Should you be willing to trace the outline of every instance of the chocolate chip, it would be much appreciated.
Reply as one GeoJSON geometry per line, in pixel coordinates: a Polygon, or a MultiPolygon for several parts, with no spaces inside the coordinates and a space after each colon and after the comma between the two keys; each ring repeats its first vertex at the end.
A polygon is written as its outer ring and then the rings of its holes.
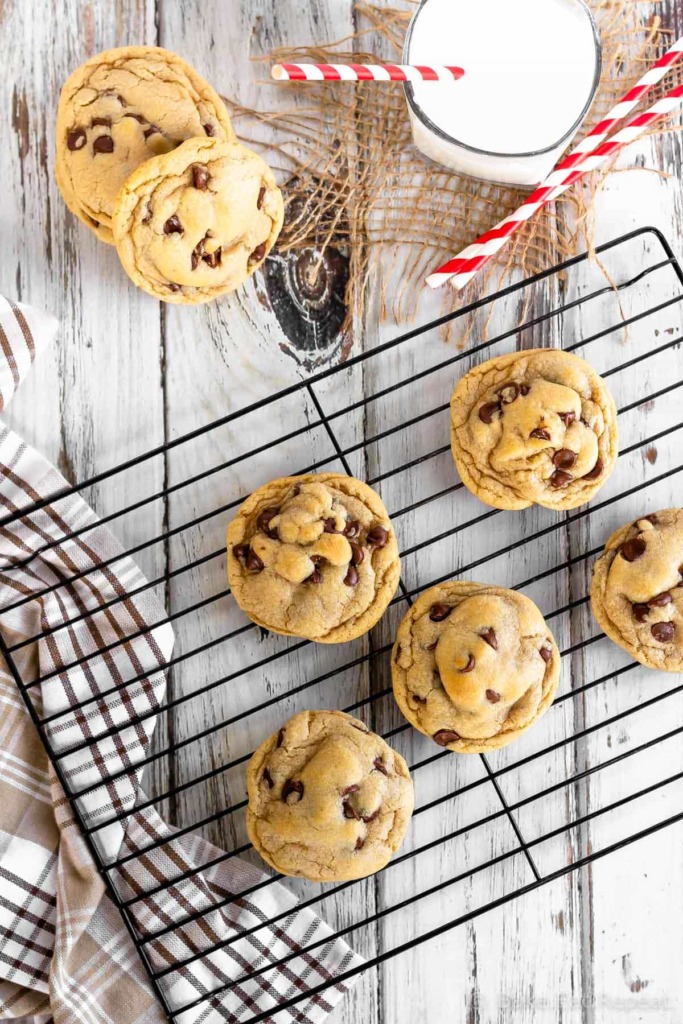
{"type": "Polygon", "coordinates": [[[413,699],[413,700],[420,704],[426,704],[427,702],[427,698],[425,698],[417,694],[413,694],[411,695],[413,699]]]}
{"type": "Polygon", "coordinates": [[[387,544],[389,535],[387,530],[383,527],[378,526],[374,527],[368,532],[366,540],[368,544],[378,548],[384,548],[387,544]]]}
{"type": "Polygon", "coordinates": [[[583,479],[588,480],[593,480],[597,479],[602,475],[604,468],[604,464],[602,460],[598,458],[592,470],[588,473],[584,475],[583,479]]]}
{"type": "Polygon", "coordinates": [[[249,257],[249,262],[260,262],[264,258],[266,251],[266,242],[259,244],[249,257]]]}
{"type": "Polygon", "coordinates": [[[302,781],[287,780],[283,785],[281,797],[284,802],[289,803],[297,803],[303,798],[304,790],[304,785],[302,781]],[[289,797],[294,795],[296,799],[290,801],[289,797]]]}
{"type": "Polygon", "coordinates": [[[206,190],[210,176],[208,169],[205,165],[195,164],[191,167],[192,173],[192,179],[194,188],[201,190],[206,190]]]}
{"type": "Polygon", "coordinates": [[[643,518],[645,518],[648,521],[654,525],[656,525],[658,521],[657,515],[655,514],[651,514],[643,518]]]}
{"type": "Polygon", "coordinates": [[[343,530],[343,535],[349,539],[357,538],[361,531],[361,525],[359,521],[355,520],[348,520],[343,530]]]}
{"type": "Polygon", "coordinates": [[[212,137],[214,136],[215,132],[214,126],[208,123],[207,123],[202,126],[207,136],[212,137]]]}
{"type": "Polygon", "coordinates": [[[323,523],[323,529],[325,533],[336,533],[336,520],[333,518],[326,518],[323,523]]]}
{"type": "Polygon", "coordinates": [[[264,563],[254,551],[250,549],[246,559],[246,568],[251,571],[258,572],[262,571],[264,568],[264,563]]]}
{"type": "Polygon", "coordinates": [[[373,762],[373,764],[376,770],[380,771],[384,775],[388,777],[389,773],[381,758],[377,757],[373,762]]]}
{"type": "Polygon", "coordinates": [[[563,487],[570,483],[573,479],[571,474],[557,468],[550,477],[550,482],[553,488],[558,489],[563,487]]]}
{"type": "Polygon", "coordinates": [[[181,290],[181,286],[178,284],[170,281],[168,286],[169,288],[172,292],[177,292],[181,290]]]}
{"type": "Polygon", "coordinates": [[[124,113],[123,117],[131,118],[142,124],[146,123],[146,119],[142,115],[132,112],[124,113]]]}
{"type": "Polygon", "coordinates": [[[501,700],[501,695],[495,691],[491,689],[486,689],[486,696],[487,700],[491,703],[497,703],[501,700]]]}
{"type": "Polygon", "coordinates": [[[491,424],[495,415],[502,412],[501,402],[488,402],[481,406],[478,413],[480,420],[486,424],[491,424]]]}
{"type": "Polygon", "coordinates": [[[438,744],[444,747],[460,739],[460,736],[455,731],[444,729],[435,733],[432,738],[438,744]]]}
{"type": "Polygon", "coordinates": [[[635,537],[625,542],[621,547],[621,555],[627,562],[632,562],[642,557],[646,550],[646,543],[641,537],[635,537]]]}
{"type": "Polygon", "coordinates": [[[649,600],[647,604],[651,607],[662,607],[667,605],[673,601],[671,593],[667,591],[659,594],[649,600]]]}
{"type": "Polygon", "coordinates": [[[347,796],[359,790],[359,785],[351,785],[341,791],[341,797],[347,796]]]}
{"type": "Polygon", "coordinates": [[[498,396],[500,397],[503,404],[510,404],[516,400],[519,396],[520,392],[519,384],[513,383],[508,385],[507,385],[497,391],[498,396]]]}
{"type": "Polygon", "coordinates": [[[640,623],[644,622],[650,610],[648,604],[638,603],[632,604],[632,609],[635,619],[640,623]]]}
{"type": "Polygon", "coordinates": [[[365,555],[364,549],[360,545],[353,541],[350,541],[351,553],[351,565],[358,565],[363,562],[365,555]]]}
{"type": "Polygon", "coordinates": [[[544,647],[540,649],[539,653],[544,662],[549,663],[552,658],[552,649],[544,647]]]}
{"type": "Polygon", "coordinates": [[[152,211],[151,204],[148,203],[146,209],[144,216],[142,218],[142,223],[150,223],[152,216],[152,211]]]}
{"type": "Polygon", "coordinates": [[[322,581],[322,575],[317,567],[314,570],[303,582],[309,584],[320,584],[322,581]]]}
{"type": "Polygon", "coordinates": [[[77,128],[70,131],[67,136],[67,148],[71,151],[77,151],[83,148],[86,144],[87,139],[85,131],[81,128],[77,128]]]}
{"type": "Polygon", "coordinates": [[[675,625],[671,622],[660,622],[652,625],[651,628],[651,632],[653,636],[658,642],[665,643],[669,642],[673,639],[675,631],[675,625]]]}
{"type": "Polygon", "coordinates": [[[345,585],[353,587],[357,585],[359,578],[358,573],[354,565],[350,565],[343,581],[345,585]]]}
{"type": "Polygon", "coordinates": [[[443,621],[449,616],[452,609],[451,606],[441,603],[435,603],[430,607],[429,617],[432,621],[437,622],[443,621]]]}
{"type": "Polygon", "coordinates": [[[153,135],[156,134],[161,134],[161,130],[155,125],[151,125],[146,129],[144,130],[143,135],[146,141],[148,139],[153,135]]]}
{"type": "Polygon", "coordinates": [[[265,781],[269,788],[272,789],[274,786],[274,782],[270,773],[266,767],[263,772],[262,776],[262,780],[265,781]]]}
{"type": "Polygon", "coordinates": [[[559,418],[563,421],[564,425],[568,428],[576,419],[576,413],[572,411],[558,414],[559,418]]]}
{"type": "Polygon", "coordinates": [[[353,806],[347,801],[343,801],[342,808],[343,814],[345,818],[350,819],[360,820],[360,816],[353,806]]]}
{"type": "Polygon", "coordinates": [[[212,252],[203,254],[203,261],[212,269],[214,269],[222,264],[222,246],[220,246],[212,252]]]}
{"type": "Polygon", "coordinates": [[[113,152],[114,148],[114,142],[112,137],[108,135],[103,135],[96,138],[93,143],[93,152],[107,154],[113,152]]]}
{"type": "Polygon", "coordinates": [[[163,228],[164,234],[169,235],[175,233],[184,233],[184,229],[177,215],[174,214],[165,221],[163,228]]]}
{"type": "Polygon", "coordinates": [[[526,385],[522,385],[521,384],[520,389],[522,396],[527,396],[530,390],[530,386],[526,385]]]}
{"type": "Polygon", "coordinates": [[[559,470],[569,470],[574,466],[577,460],[577,454],[571,450],[562,448],[556,451],[553,456],[552,462],[559,470]]]}
{"type": "Polygon", "coordinates": [[[471,672],[474,668],[476,663],[473,655],[470,653],[468,656],[468,661],[464,668],[457,670],[462,673],[467,673],[471,672]]]}
{"type": "Polygon", "coordinates": [[[276,530],[270,530],[270,522],[274,517],[278,515],[280,511],[279,507],[268,507],[259,514],[256,523],[258,529],[267,534],[272,539],[277,539],[278,535],[276,530]]]}
{"type": "Polygon", "coordinates": [[[365,841],[362,837],[358,837],[356,841],[355,848],[356,851],[361,850],[364,845],[365,841]]]}
{"type": "Polygon", "coordinates": [[[546,429],[542,428],[536,428],[530,433],[530,438],[535,438],[549,441],[551,439],[550,434],[546,429]]]}
{"type": "Polygon", "coordinates": [[[91,126],[93,127],[100,126],[111,127],[111,119],[103,117],[99,117],[91,120],[91,126]]]}
{"type": "Polygon", "coordinates": [[[257,202],[257,209],[261,209],[266,192],[266,187],[262,186],[259,191],[257,202]]]}
{"type": "Polygon", "coordinates": [[[499,649],[498,648],[497,639],[494,629],[490,627],[488,627],[479,634],[485,641],[490,646],[495,650],[499,649]]]}
{"type": "Polygon", "coordinates": [[[369,815],[361,815],[361,820],[365,823],[369,823],[375,820],[379,816],[380,812],[380,808],[378,808],[369,815]]]}
{"type": "Polygon", "coordinates": [[[232,552],[235,558],[242,562],[245,562],[250,550],[249,545],[247,544],[241,544],[233,546],[232,552]]]}
{"type": "Polygon", "coordinates": [[[285,729],[281,728],[278,733],[276,744],[277,748],[281,747],[284,741],[285,733],[285,729]]]}
{"type": "Polygon", "coordinates": [[[437,648],[438,644],[438,640],[435,641],[429,645],[425,648],[429,651],[433,651],[437,648]]]}

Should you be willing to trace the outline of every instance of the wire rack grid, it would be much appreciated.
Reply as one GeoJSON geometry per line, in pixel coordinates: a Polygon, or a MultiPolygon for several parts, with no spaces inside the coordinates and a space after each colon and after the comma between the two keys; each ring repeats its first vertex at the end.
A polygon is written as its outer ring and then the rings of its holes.
{"type": "MultiPolygon", "coordinates": [[[[127,595],[152,589],[164,599],[177,636],[166,703],[138,717],[158,720],[154,743],[134,769],[146,768],[145,791],[136,808],[158,807],[184,835],[197,831],[222,849],[212,863],[255,857],[244,834],[244,767],[255,745],[298,709],[335,706],[359,715],[407,757],[416,785],[415,821],[403,849],[375,879],[324,886],[288,878],[303,906],[316,910],[367,959],[341,976],[349,979],[520,896],[683,819],[682,684],[679,677],[646,672],[605,639],[590,616],[587,593],[591,563],[616,525],[671,503],[672,488],[680,485],[680,403],[683,369],[676,357],[682,338],[683,273],[662,233],[647,227],[598,247],[602,268],[582,255],[375,348],[309,379],[1,519],[0,527],[32,517],[49,503],[74,493],[115,495],[113,506],[99,521],[112,524],[150,581],[127,595]],[[381,493],[400,537],[403,577],[387,615],[370,635],[338,648],[266,634],[245,619],[231,598],[225,581],[224,526],[249,489],[277,475],[336,469],[364,478],[381,493]],[[389,655],[396,626],[414,596],[435,583],[457,576],[521,588],[539,603],[561,646],[564,667],[560,693],[552,710],[521,742],[488,756],[458,757],[436,747],[403,722],[391,698],[389,655]],[[505,514],[479,504],[455,477],[448,440],[448,397],[457,378],[474,362],[516,347],[555,345],[586,356],[606,378],[618,403],[621,445],[618,469],[591,505],[560,515],[541,509],[505,514]],[[456,353],[426,343],[443,323],[466,315],[491,317],[502,295],[509,311],[518,297],[519,321],[489,330],[489,336],[456,353]],[[129,502],[125,478],[156,479],[149,466],[163,466],[162,487],[137,489],[129,502]]],[[[163,838],[106,862],[95,837],[114,819],[91,820],[82,798],[131,771],[122,767],[76,793],[60,769],[66,752],[55,749],[50,736],[63,711],[44,716],[36,693],[49,677],[25,679],[20,651],[53,630],[13,645],[0,633],[1,648],[113,899],[121,912],[169,1018],[174,1019],[238,983],[221,984],[179,1008],[170,1008],[165,981],[212,950],[204,948],[160,969],[149,955],[150,945],[207,914],[189,907],[185,919],[143,928],[136,910],[172,884],[162,879],[131,896],[119,885],[122,868],[165,842],[163,838]]],[[[225,907],[283,876],[271,874],[252,886],[224,896],[225,907]]],[[[280,968],[303,951],[268,960],[253,976],[280,968]]],[[[121,644],[120,640],[65,667],[75,669],[121,644]]],[[[80,745],[81,750],[118,732],[113,725],[80,745]]],[[[297,990],[279,1009],[294,1007],[312,994],[297,990]]],[[[67,576],[43,592],[73,585],[86,571],[67,576]]],[[[230,937],[231,943],[263,928],[263,921],[230,937]]],[[[109,695],[105,691],[80,702],[80,712],[109,695]]],[[[28,599],[20,598],[0,612],[0,621],[28,599]]],[[[42,550],[87,532],[87,525],[42,550]]],[[[85,612],[54,630],[88,619],[85,612]]],[[[338,977],[312,990],[322,994],[338,977]]]]}

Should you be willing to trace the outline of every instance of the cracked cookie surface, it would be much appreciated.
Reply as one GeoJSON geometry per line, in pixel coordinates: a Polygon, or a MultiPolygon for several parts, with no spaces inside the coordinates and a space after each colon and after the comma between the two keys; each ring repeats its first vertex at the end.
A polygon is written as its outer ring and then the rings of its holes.
{"type": "Polygon", "coordinates": [[[674,508],[660,511],[625,525],[613,533],[607,542],[603,553],[594,564],[590,595],[593,612],[601,627],[610,638],[644,666],[674,672],[683,672],[683,509],[674,508]]]}
{"type": "Polygon", "coordinates": [[[356,718],[339,711],[306,711],[294,716],[256,750],[247,767],[248,808],[247,829],[250,840],[267,863],[284,874],[304,876],[317,881],[337,881],[363,878],[383,868],[403,841],[413,809],[413,785],[404,759],[356,718]]]}
{"type": "Polygon", "coordinates": [[[534,602],[518,592],[467,581],[453,581],[433,587],[420,596],[401,623],[392,654],[392,675],[394,695],[405,718],[418,730],[448,749],[463,753],[481,753],[504,746],[516,739],[539,719],[551,704],[559,682],[561,658],[555,640],[534,602]]]}
{"type": "Polygon", "coordinates": [[[167,154],[146,161],[127,180],[118,198],[113,223],[114,237],[121,262],[134,283],[158,299],[181,304],[202,303],[231,291],[243,283],[265,259],[281,230],[283,219],[283,198],[270,169],[260,156],[241,144],[210,139],[191,139],[167,154]]]}
{"type": "Polygon", "coordinates": [[[608,479],[617,461],[618,445],[615,404],[602,378],[583,359],[557,349],[536,349],[498,357],[473,368],[458,382],[451,400],[451,448],[463,484],[482,501],[499,509],[518,510],[536,504],[555,509],[571,509],[589,501],[608,479]]]}
{"type": "Polygon", "coordinates": [[[69,209],[104,241],[113,244],[112,221],[115,200],[129,175],[143,162],[157,155],[171,151],[187,139],[199,136],[227,140],[235,139],[226,107],[216,92],[197,72],[176,54],[161,47],[119,47],[97,54],[76,70],[64,84],[59,101],[56,130],[56,174],[58,186],[69,209]]]}
{"type": "Polygon", "coordinates": [[[258,624],[276,632],[326,643],[344,642],[364,634],[379,620],[395,593],[401,573],[396,536],[381,498],[367,485],[353,477],[330,473],[276,479],[258,489],[245,501],[227,530],[228,579],[237,604],[258,624]]]}

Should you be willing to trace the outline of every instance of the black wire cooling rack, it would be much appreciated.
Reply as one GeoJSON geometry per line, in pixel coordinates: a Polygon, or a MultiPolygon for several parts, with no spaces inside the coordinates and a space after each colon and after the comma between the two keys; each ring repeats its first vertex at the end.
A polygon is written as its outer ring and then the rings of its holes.
{"type": "MultiPolygon", "coordinates": [[[[108,498],[104,517],[148,574],[148,587],[165,599],[177,637],[166,704],[144,715],[159,718],[154,744],[145,758],[147,804],[159,807],[185,834],[197,831],[224,849],[216,863],[238,855],[259,862],[244,837],[244,767],[254,746],[294,712],[312,707],[340,707],[360,716],[408,758],[416,786],[416,811],[406,844],[386,869],[373,879],[328,886],[286,879],[300,897],[368,959],[341,975],[349,978],[683,818],[683,699],[681,677],[645,671],[602,636],[590,614],[587,595],[591,564],[611,531],[623,522],[672,503],[672,486],[680,486],[683,273],[663,235],[647,227],[597,248],[598,261],[579,256],[310,378],[59,493],[108,498]],[[384,620],[366,637],[337,648],[269,635],[244,619],[226,589],[223,539],[226,523],[247,492],[272,477],[315,470],[342,470],[365,479],[383,495],[402,547],[402,585],[384,620]],[[389,654],[396,625],[414,596],[432,584],[457,576],[522,588],[540,605],[563,651],[563,674],[558,700],[541,722],[517,743],[484,757],[459,756],[438,749],[403,722],[390,696],[389,654]],[[448,398],[457,378],[475,362],[514,347],[560,346],[585,356],[607,379],[618,405],[621,446],[618,468],[591,505],[562,515],[542,509],[504,514],[479,504],[456,478],[448,444],[448,398]],[[460,352],[436,343],[440,326],[463,317],[475,318],[469,346],[460,352]],[[163,488],[144,490],[144,486],[161,459],[163,488]],[[144,482],[136,490],[125,483],[131,475],[144,482]],[[139,496],[119,508],[119,495],[139,496]],[[475,333],[486,319],[486,341],[475,333]]],[[[65,792],[170,1019],[208,1000],[205,994],[178,1008],[169,1008],[162,980],[213,950],[209,947],[158,970],[145,952],[150,942],[180,926],[176,922],[144,932],[132,910],[171,884],[160,880],[134,896],[122,894],[115,882],[121,867],[162,842],[104,864],[92,836],[106,824],[85,821],[75,792],[65,792]]],[[[23,679],[18,647],[0,644],[57,771],[61,755],[51,748],[46,719],[31,698],[36,681],[23,679]]],[[[53,496],[1,520],[0,527],[37,513],[53,496]]],[[[312,993],[298,990],[278,1008],[294,1007],[312,993]]],[[[186,924],[207,912],[188,908],[186,924]]],[[[225,895],[225,906],[245,892],[225,895]]],[[[247,891],[273,884],[272,876],[247,891]]],[[[212,990],[214,1000],[229,984],[212,990]]]]}

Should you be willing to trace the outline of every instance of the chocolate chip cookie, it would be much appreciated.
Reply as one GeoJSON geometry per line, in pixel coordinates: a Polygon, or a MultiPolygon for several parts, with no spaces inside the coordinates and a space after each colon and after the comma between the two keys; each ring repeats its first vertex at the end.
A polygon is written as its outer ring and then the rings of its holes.
{"type": "Polygon", "coordinates": [[[58,185],[68,208],[105,242],[113,243],[112,222],[114,203],[126,179],[139,165],[153,156],[171,151],[184,141],[197,136],[228,140],[235,138],[225,105],[218,95],[199,74],[176,54],[158,47],[137,46],[108,50],[91,58],[68,78],[61,92],[56,124],[56,176],[58,185]]]}
{"type": "Polygon", "coordinates": [[[461,378],[451,398],[451,447],[457,468],[465,486],[485,503],[497,508],[511,510],[523,509],[535,504],[554,509],[571,509],[589,501],[604,484],[614,468],[618,453],[616,406],[603,380],[584,360],[558,349],[542,349],[517,352],[487,361],[461,378]]]}
{"type": "Polygon", "coordinates": [[[121,263],[135,284],[160,300],[188,304],[208,301],[237,288],[263,262],[278,236],[283,220],[283,200],[271,171],[260,156],[239,143],[205,139],[191,139],[172,152],[146,161],[128,178],[116,202],[113,224],[114,238],[121,263]]]}
{"type": "Polygon", "coordinates": [[[409,771],[403,758],[358,720],[340,711],[306,711],[294,716],[256,750],[247,767],[248,808],[247,827],[249,838],[263,859],[282,874],[304,876],[316,881],[340,881],[366,877],[384,867],[403,841],[413,809],[414,797],[409,771]]]}
{"type": "Polygon", "coordinates": [[[227,530],[229,582],[236,601],[253,621],[275,632],[325,643],[342,643],[364,634],[378,621],[394,595],[400,576],[399,552],[395,534],[382,500],[369,486],[352,477],[329,473],[277,479],[261,487],[246,500],[227,530]]]}
{"type": "Polygon", "coordinates": [[[610,638],[644,666],[675,672],[683,672],[683,509],[674,508],[647,515],[618,529],[608,540],[603,553],[594,565],[590,594],[593,611],[601,627],[610,638]]]}
{"type": "Polygon", "coordinates": [[[419,597],[400,625],[392,655],[393,693],[404,716],[414,727],[442,746],[461,753],[481,753],[510,744],[538,720],[551,704],[559,682],[561,660],[557,645],[538,608],[531,600],[516,591],[465,581],[454,581],[435,586],[419,597]]]}

